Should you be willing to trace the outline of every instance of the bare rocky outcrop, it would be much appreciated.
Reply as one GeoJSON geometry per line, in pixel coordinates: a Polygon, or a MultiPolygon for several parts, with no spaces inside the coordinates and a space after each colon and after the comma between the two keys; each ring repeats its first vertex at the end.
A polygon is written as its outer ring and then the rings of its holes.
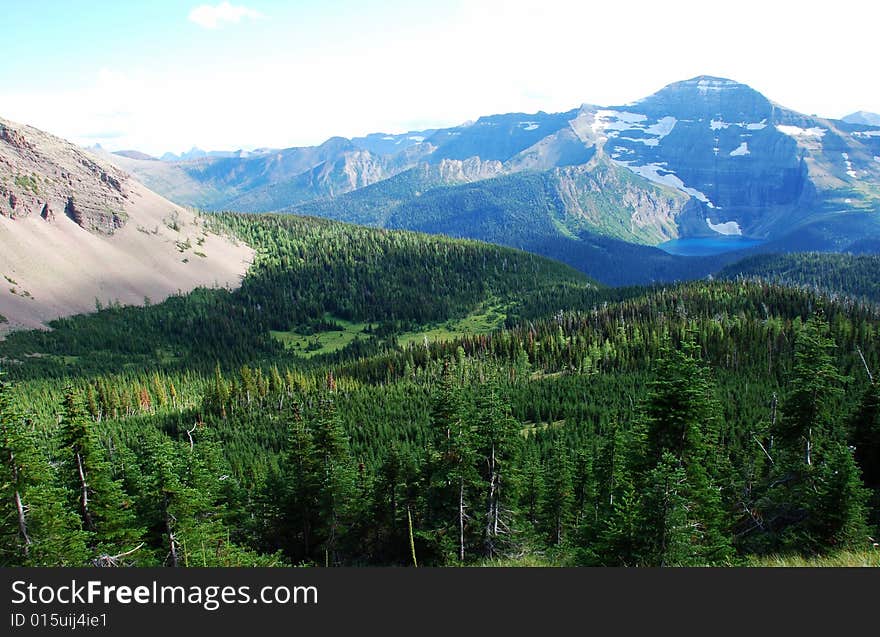
{"type": "Polygon", "coordinates": [[[437,164],[436,168],[442,181],[450,183],[466,183],[496,177],[504,173],[502,162],[495,160],[482,160],[478,157],[471,157],[463,160],[451,159],[443,159],[437,164]]]}
{"type": "Polygon", "coordinates": [[[0,290],[0,315],[8,319],[0,325],[0,336],[11,329],[45,328],[48,321],[61,316],[93,311],[97,303],[141,304],[148,298],[154,302],[199,286],[238,286],[253,257],[252,248],[211,231],[203,218],[164,199],[118,169],[63,140],[33,128],[0,120],[0,275],[17,282],[0,290]]]}
{"type": "Polygon", "coordinates": [[[40,215],[45,221],[50,222],[54,221],[55,219],[54,211],[50,207],[48,203],[46,203],[41,211],[40,215]]]}
{"type": "Polygon", "coordinates": [[[31,127],[0,119],[0,215],[18,219],[38,215],[47,220],[54,218],[53,210],[61,210],[79,226],[91,232],[110,235],[124,226],[127,219],[125,208],[131,189],[128,175],[118,168],[90,155],[75,145],[31,127]]]}
{"type": "Polygon", "coordinates": [[[31,150],[33,147],[25,138],[23,134],[7,125],[5,122],[0,121],[0,140],[12,146],[21,150],[31,150]]]}

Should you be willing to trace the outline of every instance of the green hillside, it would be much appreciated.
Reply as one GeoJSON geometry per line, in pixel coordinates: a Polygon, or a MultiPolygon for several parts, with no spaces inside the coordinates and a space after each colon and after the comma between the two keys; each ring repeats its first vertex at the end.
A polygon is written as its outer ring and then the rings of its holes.
{"type": "Polygon", "coordinates": [[[0,388],[0,425],[21,479],[10,480],[8,463],[0,464],[4,494],[15,487],[29,511],[26,545],[10,497],[3,497],[1,564],[83,564],[112,558],[136,566],[284,565],[551,564],[656,566],[766,564],[783,554],[790,563],[839,563],[816,556],[866,554],[880,522],[880,396],[864,369],[880,370],[880,317],[875,310],[787,287],[740,281],[703,282],[652,289],[599,289],[565,267],[517,252],[473,243],[289,217],[228,216],[217,221],[263,248],[240,292],[202,291],[146,308],[113,308],[56,324],[53,333],[19,333],[0,345],[5,365],[19,379],[0,388]],[[346,345],[308,357],[282,343],[295,329],[319,335],[374,333],[376,342],[346,345]],[[86,457],[85,472],[91,491],[87,516],[77,504],[80,475],[71,462],[73,448],[86,457]],[[443,329],[437,338],[405,338],[406,334],[443,329]]]}
{"type": "Polygon", "coordinates": [[[722,269],[717,275],[721,278],[733,279],[738,277],[757,278],[769,281],[821,290],[845,295],[878,303],[880,299],[880,257],[872,255],[856,255],[812,252],[807,253],[757,255],[732,264],[722,269]]]}
{"type": "Polygon", "coordinates": [[[570,167],[541,172],[522,172],[469,183],[448,183],[432,168],[423,166],[334,199],[312,202],[288,209],[292,213],[318,216],[380,227],[399,228],[463,238],[471,238],[530,251],[565,263],[608,285],[633,285],[700,278],[717,270],[730,257],[690,258],[674,256],[646,244],[656,244],[675,233],[671,215],[687,205],[681,194],[650,183],[609,162],[598,161],[588,167],[570,167]],[[645,244],[630,243],[634,236],[645,244]],[[633,220],[639,217],[642,227],[633,220]]]}
{"type": "Polygon", "coordinates": [[[573,269],[534,255],[482,243],[421,235],[407,232],[375,230],[318,219],[268,215],[262,216],[227,214],[213,217],[217,225],[257,248],[256,260],[239,289],[202,289],[143,308],[111,306],[93,314],[60,319],[51,323],[52,332],[15,332],[0,344],[0,354],[12,375],[92,373],[153,368],[212,368],[216,362],[232,364],[295,354],[295,350],[284,350],[282,333],[304,337],[340,331],[345,321],[370,324],[355,334],[346,345],[356,350],[373,349],[396,335],[417,336],[450,321],[451,333],[465,333],[454,326],[468,317],[494,311],[494,324],[500,324],[522,299],[540,298],[540,291],[548,286],[571,285],[593,291],[598,287],[573,269]]]}

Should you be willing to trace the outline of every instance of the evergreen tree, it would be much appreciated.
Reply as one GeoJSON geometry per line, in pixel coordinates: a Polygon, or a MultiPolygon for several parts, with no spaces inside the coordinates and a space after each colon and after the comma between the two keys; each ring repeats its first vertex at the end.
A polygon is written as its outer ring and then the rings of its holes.
{"type": "Polygon", "coordinates": [[[479,474],[476,469],[477,456],[475,435],[470,424],[470,419],[453,376],[451,365],[446,361],[438,390],[433,401],[431,423],[433,438],[434,459],[428,467],[432,489],[430,501],[431,511],[430,519],[441,542],[443,552],[453,554],[458,561],[464,562],[472,533],[472,499],[478,491],[479,474]]]}
{"type": "Polygon", "coordinates": [[[407,552],[405,526],[404,522],[406,481],[404,463],[397,445],[392,444],[380,465],[374,487],[371,516],[372,522],[371,542],[373,551],[384,557],[386,562],[405,561],[407,552]]]}
{"type": "Polygon", "coordinates": [[[509,408],[503,402],[499,394],[500,390],[496,376],[491,376],[482,386],[476,404],[476,453],[479,459],[479,472],[482,479],[485,496],[483,545],[484,555],[489,558],[494,557],[501,547],[502,539],[510,534],[514,521],[517,478],[515,468],[521,444],[520,427],[510,414],[509,408]]]}
{"type": "Polygon", "coordinates": [[[61,456],[60,470],[66,487],[71,508],[78,512],[83,530],[87,533],[89,548],[95,561],[100,563],[124,555],[129,562],[138,563],[142,554],[133,553],[142,543],[143,529],[139,528],[133,507],[133,501],[125,492],[119,480],[114,477],[112,467],[106,458],[105,451],[93,428],[84,413],[79,398],[72,388],[67,388],[64,399],[61,426],[61,456]]]}
{"type": "Polygon", "coordinates": [[[689,487],[685,470],[678,459],[669,452],[664,452],[660,461],[647,476],[647,488],[642,504],[643,518],[639,524],[644,531],[647,545],[641,552],[640,560],[644,565],[659,566],[685,566],[703,564],[702,546],[702,525],[691,517],[698,507],[688,499],[689,487]]]}
{"type": "Polygon", "coordinates": [[[267,481],[267,497],[270,502],[277,503],[278,521],[272,528],[272,535],[280,547],[295,563],[315,557],[316,541],[314,536],[318,527],[319,490],[321,485],[321,475],[312,434],[301,417],[299,405],[295,404],[287,424],[288,430],[279,479],[267,481]]]}
{"type": "Polygon", "coordinates": [[[837,402],[842,393],[843,379],[835,365],[832,353],[836,346],[834,340],[829,335],[829,325],[821,315],[814,315],[806,322],[797,335],[794,366],[788,386],[788,392],[781,409],[782,415],[775,433],[778,441],[777,448],[787,457],[782,460],[785,465],[792,468],[799,464],[809,467],[813,462],[817,449],[821,453],[821,445],[827,441],[842,440],[842,432],[837,414],[837,402]]]}
{"type": "Polygon", "coordinates": [[[349,450],[348,439],[337,415],[334,398],[337,389],[332,373],[327,377],[327,389],[319,395],[317,414],[312,429],[315,457],[319,470],[317,495],[317,508],[321,542],[323,547],[325,564],[337,563],[337,551],[340,541],[346,530],[346,525],[350,523],[349,514],[355,489],[356,477],[349,450]]]}
{"type": "Polygon", "coordinates": [[[855,462],[851,451],[843,443],[833,443],[818,468],[814,479],[815,485],[809,505],[810,511],[807,534],[816,550],[835,550],[843,548],[861,549],[868,545],[867,504],[870,492],[864,488],[859,469],[855,462]]]}
{"type": "Polygon", "coordinates": [[[527,523],[533,528],[538,527],[541,500],[544,490],[543,471],[537,448],[534,444],[530,444],[524,454],[520,482],[519,507],[527,523]]]}
{"type": "MultiPolygon", "coordinates": [[[[730,524],[710,469],[715,463],[713,448],[718,440],[719,406],[714,397],[714,385],[705,366],[699,362],[697,347],[693,341],[683,343],[681,350],[664,347],[657,369],[657,379],[651,383],[644,411],[643,438],[646,452],[642,457],[631,455],[632,476],[648,478],[658,470],[669,480],[674,478],[671,472],[678,466],[683,470],[685,481],[675,487],[674,496],[692,504],[691,521],[699,532],[699,538],[692,542],[695,555],[704,563],[726,563],[733,555],[729,530],[730,524]],[[645,472],[645,463],[650,463],[650,468],[645,472]],[[669,463],[669,458],[674,459],[674,466],[669,463]]],[[[655,520],[646,528],[645,539],[649,545],[657,545],[657,535],[667,524],[663,521],[668,504],[664,498],[643,498],[643,520],[655,520]],[[657,527],[658,519],[663,526],[657,527]],[[655,508],[662,505],[663,511],[655,508]]],[[[647,491],[651,485],[643,482],[642,490],[647,491]]]]}
{"type": "Polygon", "coordinates": [[[835,344],[829,333],[829,326],[822,316],[816,314],[803,325],[795,344],[795,363],[788,385],[788,391],[776,432],[775,461],[763,503],[770,533],[769,549],[816,553],[841,545],[851,545],[866,536],[866,497],[857,466],[844,442],[844,430],[836,407],[842,392],[843,378],[835,366],[832,354],[835,344]]]}
{"type": "Polygon", "coordinates": [[[541,515],[544,528],[548,538],[552,544],[557,546],[562,545],[574,517],[574,491],[572,481],[572,464],[567,445],[563,435],[557,434],[554,439],[550,457],[545,467],[543,480],[544,484],[544,492],[541,515]]]}
{"type": "Polygon", "coordinates": [[[47,460],[42,456],[23,416],[13,406],[9,386],[0,373],[0,504],[0,566],[79,566],[84,564],[87,558],[84,536],[79,527],[79,520],[75,513],[64,508],[63,492],[54,485],[54,478],[47,460]]]}

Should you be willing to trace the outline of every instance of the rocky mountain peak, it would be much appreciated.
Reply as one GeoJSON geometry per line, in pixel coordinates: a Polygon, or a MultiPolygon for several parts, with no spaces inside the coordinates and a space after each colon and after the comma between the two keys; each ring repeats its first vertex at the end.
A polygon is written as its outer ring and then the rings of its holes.
{"type": "Polygon", "coordinates": [[[712,118],[722,117],[727,121],[741,121],[757,117],[757,121],[765,117],[769,118],[774,108],[770,100],[747,85],[725,78],[703,75],[670,84],[655,93],[637,102],[638,110],[647,114],[660,116],[673,112],[678,114],[679,118],[712,118]]]}
{"type": "Polygon", "coordinates": [[[16,219],[38,214],[49,223],[53,220],[56,212],[63,212],[86,230],[107,234],[112,234],[124,225],[127,216],[124,210],[129,194],[127,174],[70,143],[31,127],[0,119],[0,215],[16,219]]]}
{"type": "Polygon", "coordinates": [[[865,125],[877,127],[880,127],[880,114],[866,111],[858,111],[842,118],[842,121],[852,124],[865,125]]]}

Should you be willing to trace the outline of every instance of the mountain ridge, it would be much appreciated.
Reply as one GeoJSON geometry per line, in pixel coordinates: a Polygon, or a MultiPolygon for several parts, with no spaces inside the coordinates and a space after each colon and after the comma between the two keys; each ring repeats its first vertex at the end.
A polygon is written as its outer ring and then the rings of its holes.
{"type": "Polygon", "coordinates": [[[0,332],[22,327],[43,328],[53,318],[94,310],[97,305],[121,303],[138,305],[202,286],[237,286],[254,256],[252,249],[208,229],[201,217],[157,195],[102,158],[32,127],[0,119],[0,274],[6,282],[0,293],[0,314],[6,319],[0,326],[0,332]]]}
{"type": "MultiPolygon", "coordinates": [[[[659,230],[646,234],[637,230],[618,238],[653,245],[681,237],[739,235],[765,240],[777,240],[792,227],[826,212],[838,210],[876,211],[880,199],[880,136],[869,125],[804,115],[779,105],[744,83],[709,75],[702,75],[668,85],[650,95],[625,105],[603,107],[587,104],[562,113],[511,113],[482,116],[465,125],[392,135],[377,133],[350,140],[331,138],[318,147],[284,149],[278,153],[297,158],[283,175],[262,165],[256,178],[248,174],[251,167],[266,163],[268,155],[255,158],[205,158],[174,164],[184,186],[178,189],[159,174],[170,169],[123,159],[118,160],[152,186],[185,204],[208,208],[256,212],[338,200],[349,193],[386,181],[423,163],[434,165],[445,161],[500,162],[485,178],[506,174],[594,165],[593,158],[602,155],[646,182],[671,188],[694,201],[687,214],[675,214],[672,226],[658,218],[646,220],[644,210],[633,211],[632,228],[646,222],[659,230]],[[693,206],[702,207],[701,219],[694,221],[693,206]],[[260,178],[271,172],[273,184],[260,178]],[[368,154],[354,159],[357,149],[368,154]]],[[[600,234],[607,230],[601,222],[593,229],[600,234]]],[[[567,213],[580,214],[575,205],[567,213]]]]}

